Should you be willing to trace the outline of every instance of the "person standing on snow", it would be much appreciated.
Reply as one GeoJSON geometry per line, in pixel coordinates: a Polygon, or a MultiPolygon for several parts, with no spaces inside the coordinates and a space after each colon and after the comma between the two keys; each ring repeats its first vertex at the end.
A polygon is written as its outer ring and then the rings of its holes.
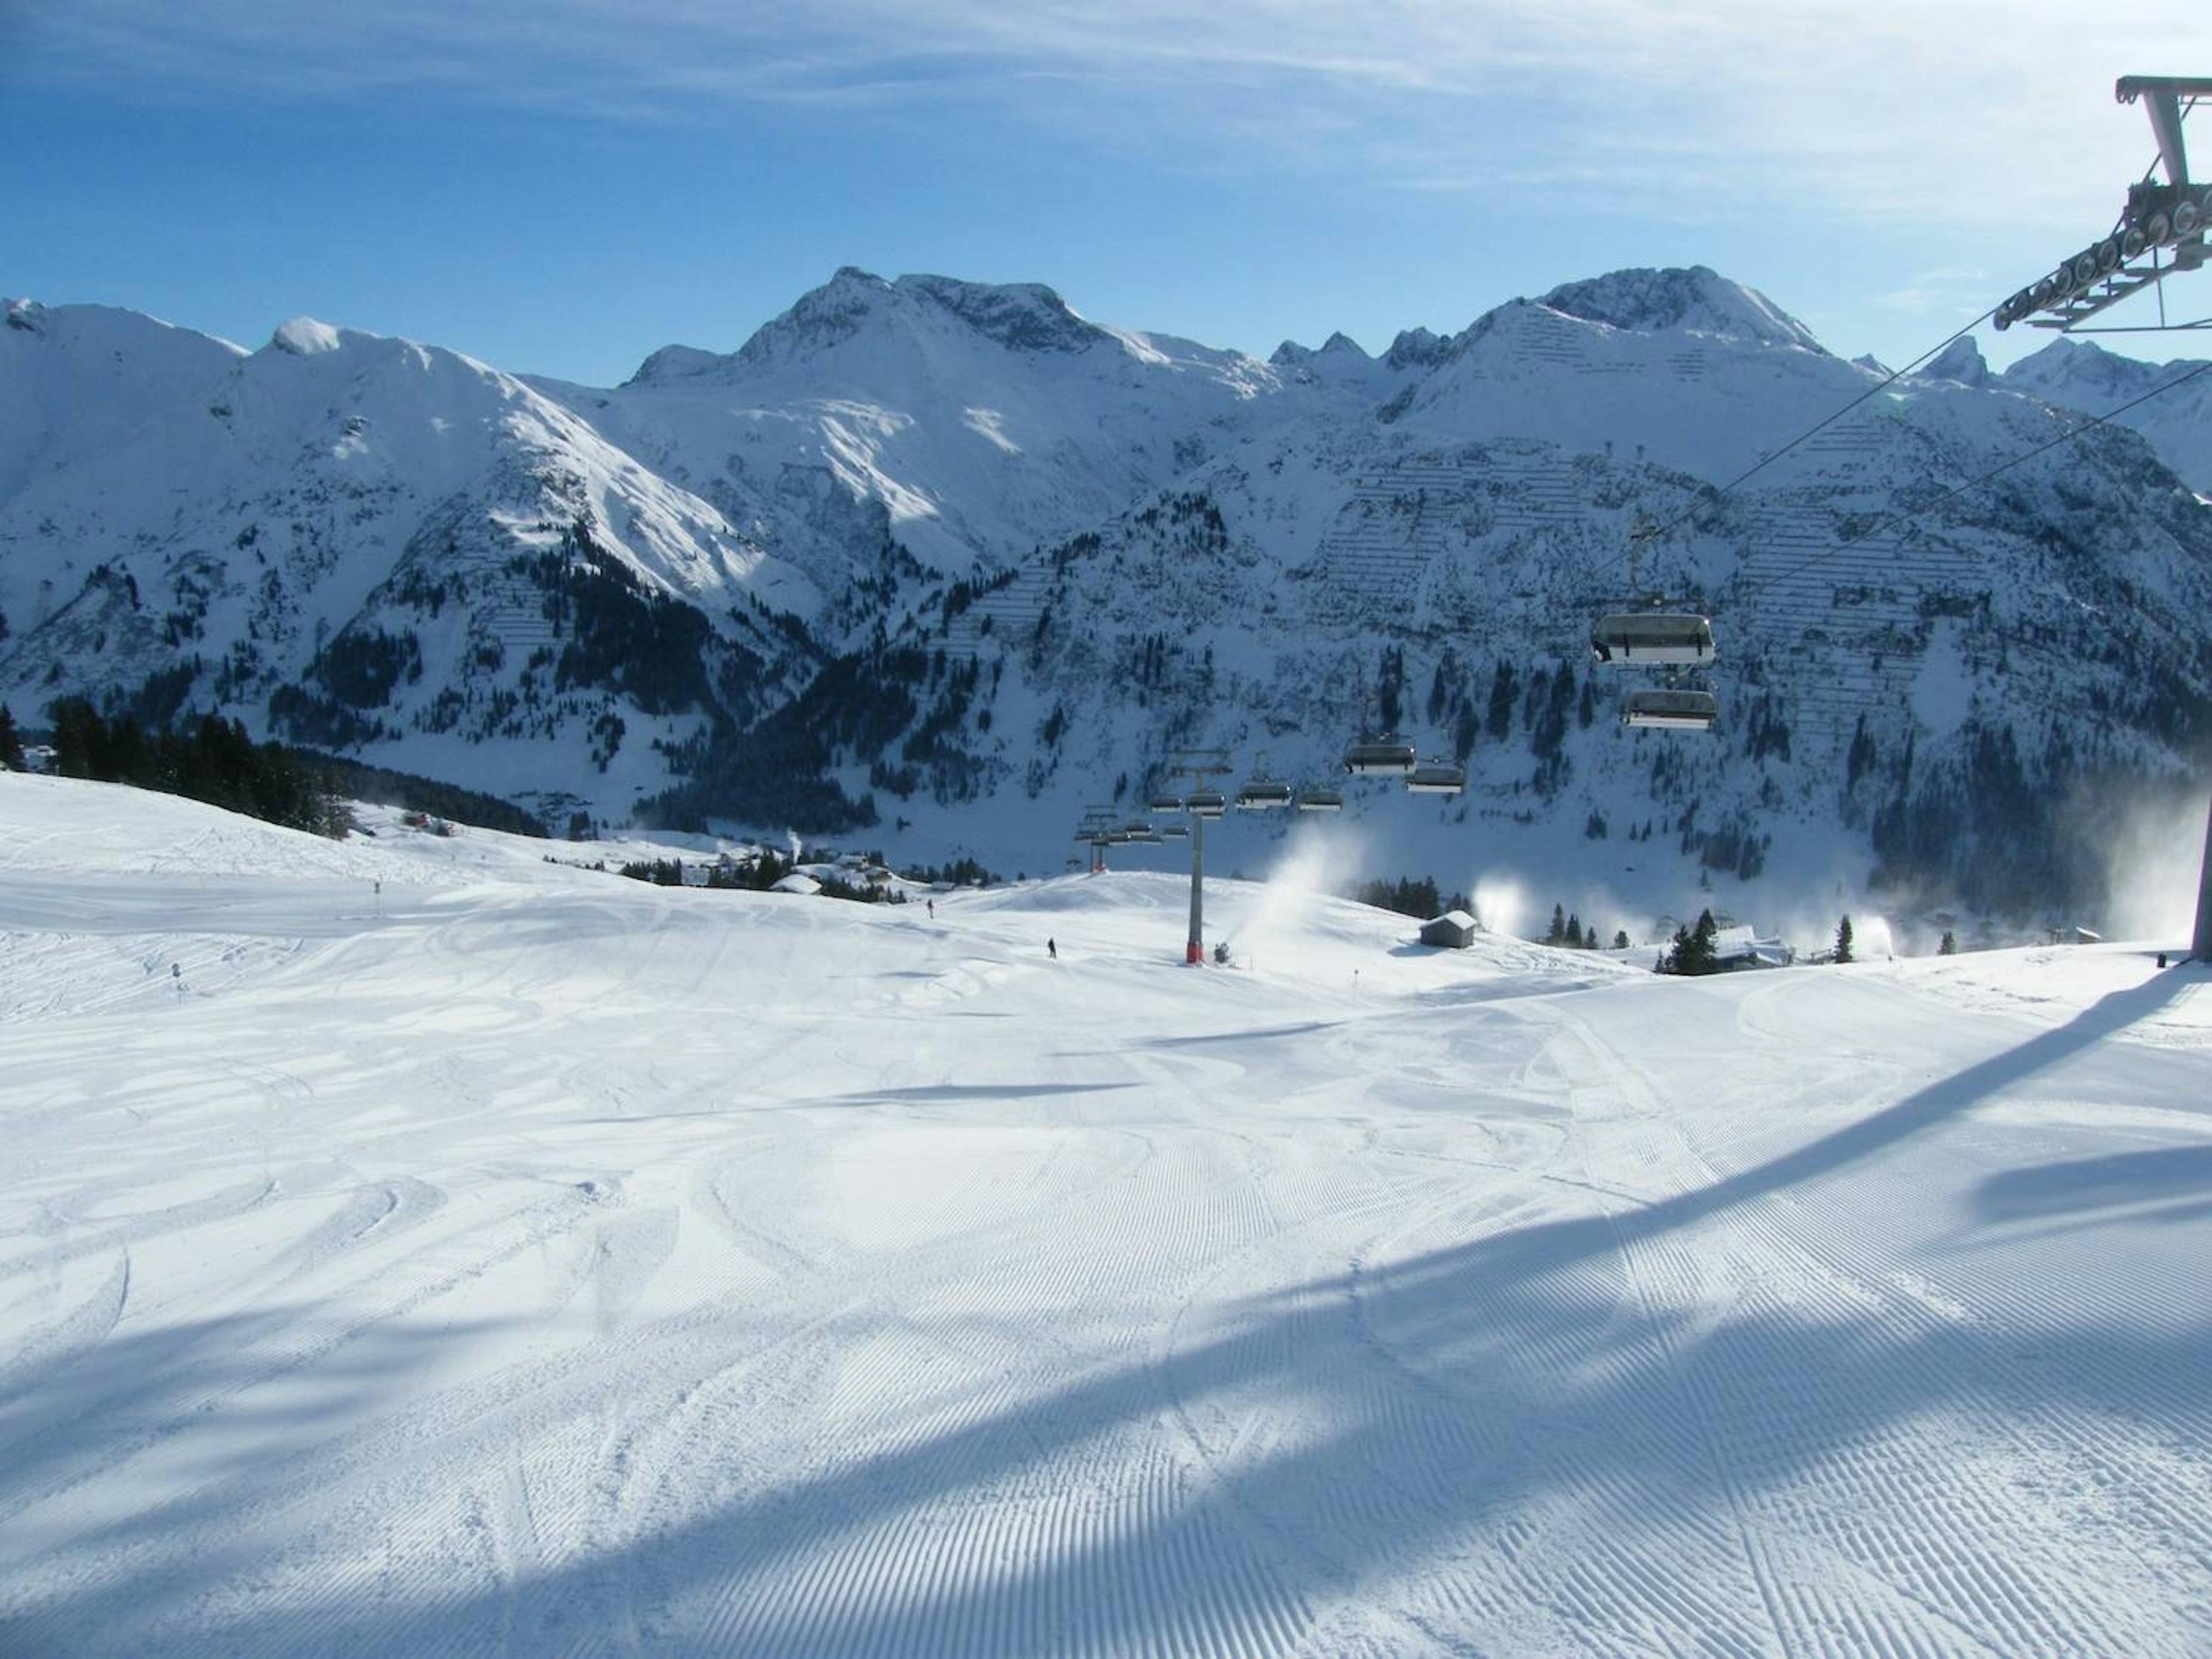
{"type": "Polygon", "coordinates": [[[1055,940],[1048,936],[1048,956],[1052,960],[1056,960],[1057,955],[1055,940]]]}

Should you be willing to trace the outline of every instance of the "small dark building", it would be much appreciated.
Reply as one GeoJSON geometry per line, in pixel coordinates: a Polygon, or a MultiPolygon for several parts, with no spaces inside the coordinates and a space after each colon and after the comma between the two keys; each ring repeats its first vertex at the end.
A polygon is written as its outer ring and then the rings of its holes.
{"type": "Polygon", "coordinates": [[[1423,924],[1419,936],[1424,945],[1445,948],[1468,948],[1480,927],[1474,917],[1463,910],[1453,910],[1423,924]]]}

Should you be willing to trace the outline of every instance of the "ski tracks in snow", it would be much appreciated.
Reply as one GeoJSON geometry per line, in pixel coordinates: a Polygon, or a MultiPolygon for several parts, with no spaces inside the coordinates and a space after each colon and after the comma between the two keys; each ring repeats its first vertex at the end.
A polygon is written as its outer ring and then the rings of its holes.
{"type": "MultiPolygon", "coordinates": [[[[0,1307],[15,1350],[0,1363],[0,1640],[89,1654],[416,1652],[1265,1656],[1547,1651],[1818,1656],[2201,1651],[2212,1542],[2197,1502],[2211,1455],[2199,1289],[2116,1209],[2063,1206],[2065,1169],[2116,1144],[2005,1074],[1990,1114],[1942,1091],[1978,1054],[1943,1013],[1884,1045],[1912,997],[1832,975],[1701,987],[1632,981],[1549,994],[1550,952],[1514,951],[1498,994],[1361,995],[1271,946],[1272,978],[1171,967],[1172,904],[1115,911],[1079,884],[945,902],[937,923],[830,904],[590,885],[447,894],[242,980],[179,1022],[71,1013],[22,1035],[0,1307]],[[1996,1173],[2020,1173],[2011,1210],[1976,1200],[1996,1173]]],[[[55,956],[88,994],[108,965],[55,956]]]]}

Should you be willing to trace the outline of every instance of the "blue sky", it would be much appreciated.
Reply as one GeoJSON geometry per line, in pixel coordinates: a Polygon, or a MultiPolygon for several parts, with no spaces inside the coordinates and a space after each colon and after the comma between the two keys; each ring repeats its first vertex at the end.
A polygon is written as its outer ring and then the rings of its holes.
{"type": "MultiPolygon", "coordinates": [[[[1561,0],[1540,7],[1418,0],[1082,3],[1067,0],[718,3],[716,0],[384,0],[375,6],[269,0],[0,0],[0,293],[126,305],[252,345],[295,313],[456,347],[507,368],[609,384],[672,341],[726,350],[840,265],[1050,283],[1087,316],[1256,351],[1343,330],[1373,350],[1405,326],[1456,329],[1499,301],[1620,266],[1703,263],[1763,290],[1841,352],[1909,359],[2106,228],[2154,149],[2142,111],[2112,100],[2120,73],[2212,73],[2212,31],[2197,1],[2141,0],[2081,28],[2078,8],[2021,3],[1561,0]]],[[[2114,349],[2161,359],[2212,342],[2171,335],[2108,339],[2114,349]]],[[[2211,273],[2169,287],[2179,315],[2212,313],[2211,273]]],[[[2001,364],[2049,338],[2019,327],[1982,345],[2001,364]]],[[[2212,120],[2189,131],[2212,173],[2212,120]]],[[[2109,320],[2149,319],[2142,301],[2109,320]]]]}

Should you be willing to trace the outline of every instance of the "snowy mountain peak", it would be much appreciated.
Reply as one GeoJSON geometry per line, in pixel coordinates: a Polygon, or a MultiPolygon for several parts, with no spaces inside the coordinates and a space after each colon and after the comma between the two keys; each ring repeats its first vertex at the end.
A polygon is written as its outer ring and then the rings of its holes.
{"type": "Polygon", "coordinates": [[[1054,290],[1040,283],[987,284],[930,275],[902,276],[893,286],[898,293],[925,297],[983,336],[1014,350],[1079,352],[1109,337],[1108,332],[1077,315],[1054,290]]]}
{"type": "Polygon", "coordinates": [[[625,385],[633,386],[664,385],[710,372],[727,361],[723,355],[678,343],[660,348],[649,355],[625,385]]]}
{"type": "MultiPolygon", "coordinates": [[[[927,274],[901,276],[895,283],[850,266],[841,268],[829,283],[805,295],[782,316],[761,327],[738,352],[736,361],[749,367],[793,362],[836,347],[874,323],[909,329],[951,326],[1014,351],[1074,353],[1116,337],[1077,315],[1053,289],[1033,283],[990,284],[927,274]]],[[[685,363],[677,372],[696,372],[696,366],[685,363]]]]}
{"type": "Polygon", "coordinates": [[[757,367],[791,361],[833,347],[858,333],[864,321],[892,291],[891,285],[880,277],[853,267],[841,267],[829,282],[803,295],[786,313],[765,324],[748,339],[735,356],[738,362],[757,367]]]}
{"type": "Polygon", "coordinates": [[[2160,365],[2118,355],[2091,342],[2061,338],[2014,363],[1990,382],[1999,389],[2026,393],[2051,404],[2101,416],[2123,404],[2136,404],[2119,422],[2148,437],[2168,464],[2197,492],[2212,495],[2212,376],[2175,387],[2170,395],[2153,396],[2193,365],[2178,361],[2160,365]]]}
{"type": "Polygon", "coordinates": [[[1948,380],[1971,386],[1984,386],[1990,379],[1990,369],[1971,335],[1955,340],[1918,372],[1920,379],[1948,380]]]}
{"type": "Polygon", "coordinates": [[[1425,326],[1401,331],[1386,352],[1383,360],[1390,368],[1400,369],[1413,367],[1431,367],[1441,362],[1450,349],[1451,339],[1448,337],[1440,337],[1425,326]]]}
{"type": "Polygon", "coordinates": [[[2002,384],[2063,403],[2069,392],[2107,397],[2137,392],[2154,384],[2163,372],[2148,362],[2118,356],[2092,342],[2060,338],[2011,365],[2001,377],[2002,384]]]}
{"type": "Polygon", "coordinates": [[[1701,265],[1686,268],[1629,269],[1555,288],[1538,301],[1549,309],[1588,321],[1635,332],[1693,332],[1825,352],[1811,332],[1762,295],[1701,265]]]}
{"type": "Polygon", "coordinates": [[[1362,364],[1374,361],[1364,349],[1341,331],[1333,331],[1319,349],[1305,347],[1293,341],[1285,340],[1267,361],[1275,367],[1302,367],[1321,357],[1329,357],[1362,364]]]}
{"type": "Polygon", "coordinates": [[[270,348],[295,356],[308,356],[339,350],[342,343],[339,330],[310,317],[299,316],[277,325],[270,342],[270,348]]]}

